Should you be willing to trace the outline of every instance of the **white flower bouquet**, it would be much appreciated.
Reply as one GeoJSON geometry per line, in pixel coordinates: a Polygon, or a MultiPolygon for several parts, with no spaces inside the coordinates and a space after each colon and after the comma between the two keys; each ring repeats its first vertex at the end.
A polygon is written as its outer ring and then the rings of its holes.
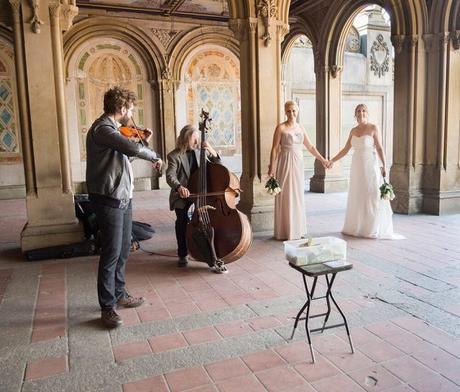
{"type": "Polygon", "coordinates": [[[384,200],[392,200],[395,198],[394,189],[392,185],[384,180],[384,182],[380,187],[380,198],[384,200]]]}
{"type": "Polygon", "coordinates": [[[275,196],[282,191],[279,183],[277,179],[274,177],[270,177],[267,182],[266,181],[265,187],[270,195],[274,195],[275,196]]]}

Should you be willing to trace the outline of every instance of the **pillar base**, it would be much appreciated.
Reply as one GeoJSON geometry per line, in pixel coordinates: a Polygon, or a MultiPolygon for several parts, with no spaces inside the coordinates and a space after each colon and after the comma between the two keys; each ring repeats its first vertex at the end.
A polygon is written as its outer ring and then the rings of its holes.
{"type": "Polygon", "coordinates": [[[274,226],[274,205],[245,206],[244,204],[240,203],[238,205],[238,210],[239,210],[248,216],[253,232],[254,233],[273,232],[274,226]]]}
{"type": "Polygon", "coordinates": [[[424,171],[424,167],[418,164],[415,168],[400,164],[392,164],[390,175],[390,180],[395,190],[395,194],[396,198],[391,202],[392,208],[395,213],[406,214],[413,214],[423,211],[424,195],[421,190],[423,186],[422,182],[424,171]]]}
{"type": "Polygon", "coordinates": [[[425,213],[437,215],[450,214],[460,213],[460,191],[443,191],[439,192],[429,192],[425,193],[423,201],[423,210],[425,213]]]}
{"type": "Polygon", "coordinates": [[[344,177],[340,176],[334,176],[314,175],[310,180],[310,192],[321,193],[346,192],[348,189],[348,179],[344,177]]]}
{"type": "Polygon", "coordinates": [[[23,252],[35,249],[43,248],[80,242],[84,240],[84,233],[82,225],[78,222],[75,223],[54,225],[32,226],[27,222],[21,233],[21,248],[23,252]]]}
{"type": "Polygon", "coordinates": [[[396,188],[396,197],[391,203],[393,212],[401,214],[413,214],[421,212],[423,209],[424,201],[423,194],[416,190],[411,190],[410,192],[404,191],[399,191],[396,188]]]}

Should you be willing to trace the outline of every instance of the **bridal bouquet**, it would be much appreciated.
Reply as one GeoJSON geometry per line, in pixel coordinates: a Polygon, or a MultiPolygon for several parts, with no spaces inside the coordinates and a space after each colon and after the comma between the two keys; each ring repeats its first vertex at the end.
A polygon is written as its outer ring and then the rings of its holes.
{"type": "Polygon", "coordinates": [[[266,181],[265,187],[270,195],[276,195],[281,192],[281,188],[279,183],[277,179],[274,177],[270,177],[267,182],[266,181]]]}
{"type": "Polygon", "coordinates": [[[384,182],[380,187],[380,198],[386,200],[392,200],[395,198],[394,189],[392,185],[384,180],[384,182]]]}

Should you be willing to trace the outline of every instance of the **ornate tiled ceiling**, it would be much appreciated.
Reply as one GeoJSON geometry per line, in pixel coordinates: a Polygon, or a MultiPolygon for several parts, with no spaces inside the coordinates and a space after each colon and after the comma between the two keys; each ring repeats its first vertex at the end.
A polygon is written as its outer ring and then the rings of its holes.
{"type": "Polygon", "coordinates": [[[169,15],[223,18],[229,18],[227,0],[77,0],[77,5],[81,6],[104,7],[110,7],[135,10],[149,10],[150,12],[169,15]]]}

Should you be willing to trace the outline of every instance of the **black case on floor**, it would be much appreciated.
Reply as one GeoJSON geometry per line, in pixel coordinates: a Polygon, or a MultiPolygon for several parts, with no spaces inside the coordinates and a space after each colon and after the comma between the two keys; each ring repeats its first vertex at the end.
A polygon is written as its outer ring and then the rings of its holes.
{"type": "Polygon", "coordinates": [[[39,260],[50,259],[67,258],[94,255],[96,254],[97,250],[93,240],[87,240],[82,242],[70,244],[44,248],[36,249],[25,252],[26,259],[29,261],[34,261],[39,260]]]}

